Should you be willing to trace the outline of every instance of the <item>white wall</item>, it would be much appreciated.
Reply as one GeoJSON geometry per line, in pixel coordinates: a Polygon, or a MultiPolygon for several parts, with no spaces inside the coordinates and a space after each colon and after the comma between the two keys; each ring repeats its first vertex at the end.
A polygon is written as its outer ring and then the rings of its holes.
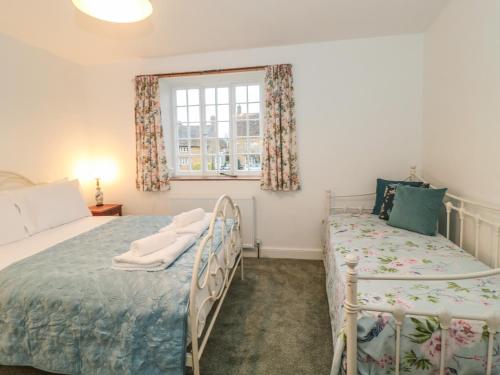
{"type": "Polygon", "coordinates": [[[452,0],[425,34],[424,96],[423,160],[426,177],[440,184],[448,186],[453,192],[486,202],[500,205],[500,142],[500,2],[496,0],[452,0]]]}
{"type": "Polygon", "coordinates": [[[138,60],[86,68],[86,76],[93,157],[114,158],[120,171],[117,181],[104,187],[106,200],[124,202],[126,213],[167,213],[169,209],[169,196],[176,194],[217,194],[256,195],[258,204],[258,237],[262,240],[265,251],[288,249],[320,249],[320,224],[324,211],[324,190],[333,187],[340,193],[373,191],[376,176],[400,178],[407,176],[409,164],[420,164],[422,112],[422,39],[420,35],[403,36],[201,54],[159,59],[138,60]],[[292,63],[294,68],[299,162],[303,190],[295,193],[273,193],[260,191],[258,182],[173,182],[171,191],[164,193],[143,193],[135,191],[134,75],[141,74],[271,64],[292,63]]]}
{"type": "Polygon", "coordinates": [[[9,37],[0,35],[0,170],[9,170],[21,173],[36,181],[47,181],[73,175],[74,162],[86,154],[88,147],[88,133],[84,126],[83,116],[86,107],[83,80],[83,69],[76,64],[65,61],[46,52],[21,43],[9,37]]]}

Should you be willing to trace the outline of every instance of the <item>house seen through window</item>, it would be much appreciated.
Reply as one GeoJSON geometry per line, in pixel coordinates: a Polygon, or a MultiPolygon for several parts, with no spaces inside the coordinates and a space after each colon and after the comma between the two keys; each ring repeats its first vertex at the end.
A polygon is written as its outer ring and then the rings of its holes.
{"type": "Polygon", "coordinates": [[[261,170],[263,103],[263,88],[261,75],[251,74],[227,74],[230,78],[223,74],[218,77],[191,77],[172,80],[166,89],[171,104],[168,119],[170,123],[167,127],[167,149],[171,149],[169,162],[175,176],[188,176],[259,175],[261,170]]]}

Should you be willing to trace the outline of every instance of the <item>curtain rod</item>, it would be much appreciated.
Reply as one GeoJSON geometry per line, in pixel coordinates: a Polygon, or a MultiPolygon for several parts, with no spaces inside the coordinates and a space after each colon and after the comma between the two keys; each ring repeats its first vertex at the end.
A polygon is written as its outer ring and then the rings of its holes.
{"type": "Polygon", "coordinates": [[[236,73],[241,72],[256,71],[265,70],[267,66],[253,66],[251,67],[230,68],[224,69],[219,69],[199,71],[182,72],[172,73],[153,74],[153,76],[157,76],[159,78],[177,77],[182,76],[206,75],[214,74],[229,73],[236,73]]]}

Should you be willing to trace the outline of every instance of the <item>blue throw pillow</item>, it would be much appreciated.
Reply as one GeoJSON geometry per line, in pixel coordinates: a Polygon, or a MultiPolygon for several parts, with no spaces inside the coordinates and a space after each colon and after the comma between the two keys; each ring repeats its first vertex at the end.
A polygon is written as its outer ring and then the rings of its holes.
{"type": "Polygon", "coordinates": [[[390,185],[395,184],[406,185],[418,187],[422,186],[424,183],[419,181],[415,182],[416,181],[398,181],[386,180],[379,178],[377,180],[376,195],[376,199],[374,207],[371,214],[379,215],[383,202],[386,188],[390,185]]]}
{"type": "Polygon", "coordinates": [[[388,224],[392,226],[427,235],[436,235],[437,224],[442,207],[445,194],[448,189],[426,189],[409,186],[398,186],[394,199],[393,207],[389,219],[388,224]]]}

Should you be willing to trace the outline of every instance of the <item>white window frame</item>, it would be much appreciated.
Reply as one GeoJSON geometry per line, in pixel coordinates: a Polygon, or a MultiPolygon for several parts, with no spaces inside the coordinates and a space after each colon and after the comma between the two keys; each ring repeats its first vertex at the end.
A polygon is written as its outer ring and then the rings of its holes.
{"type": "MultiPolygon", "coordinates": [[[[237,86],[244,86],[259,85],[260,93],[259,136],[262,148],[264,125],[264,72],[252,73],[249,78],[249,73],[223,74],[209,77],[205,76],[185,77],[178,79],[169,79],[168,88],[163,89],[162,100],[162,111],[167,114],[163,119],[167,142],[167,149],[170,149],[170,172],[173,177],[224,177],[224,175],[235,176],[260,176],[262,170],[254,171],[242,171],[237,169],[237,157],[236,148],[237,132],[236,109],[236,98],[235,91],[237,86]],[[229,138],[231,143],[230,162],[231,169],[208,171],[208,154],[206,153],[207,137],[205,113],[206,107],[204,89],[209,88],[218,88],[221,87],[229,87],[229,138]],[[177,126],[177,114],[176,90],[199,89],[200,125],[200,157],[202,161],[201,171],[183,171],[178,168],[179,160],[182,156],[179,152],[179,138],[177,126]],[[163,100],[165,96],[169,100],[163,100]]],[[[186,157],[192,157],[191,153],[186,157]]],[[[252,136],[248,134],[247,139],[252,136]]]]}

